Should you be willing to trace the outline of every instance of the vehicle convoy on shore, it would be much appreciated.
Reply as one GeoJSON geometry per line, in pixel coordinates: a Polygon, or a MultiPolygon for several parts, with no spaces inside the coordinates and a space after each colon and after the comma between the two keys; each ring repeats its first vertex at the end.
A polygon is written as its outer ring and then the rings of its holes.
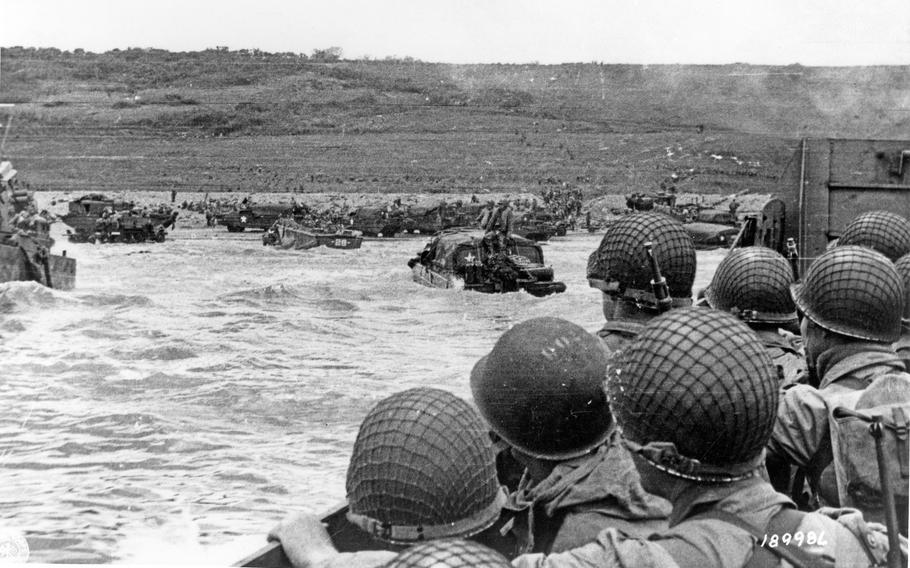
{"type": "Polygon", "coordinates": [[[525,291],[534,296],[545,296],[566,291],[565,283],[555,281],[552,267],[545,265],[541,246],[532,241],[513,234],[503,251],[493,251],[484,239],[483,231],[472,229],[457,229],[444,232],[433,238],[417,256],[408,261],[415,282],[431,287],[444,288],[458,288],[488,293],[525,291]]]}
{"type": "Polygon", "coordinates": [[[61,217],[62,221],[72,229],[67,231],[70,242],[106,243],[111,242],[163,242],[167,234],[167,229],[173,227],[178,215],[177,211],[163,205],[152,209],[139,209],[131,202],[110,198],[102,194],[88,194],[70,202],[67,213],[61,217]]]}
{"type": "Polygon", "coordinates": [[[49,252],[55,243],[49,233],[51,221],[46,211],[38,211],[31,191],[21,187],[16,183],[16,172],[10,161],[0,161],[0,283],[16,281],[34,281],[51,288],[66,290],[75,288],[76,260],[66,256],[66,251],[59,255],[49,252]]]}

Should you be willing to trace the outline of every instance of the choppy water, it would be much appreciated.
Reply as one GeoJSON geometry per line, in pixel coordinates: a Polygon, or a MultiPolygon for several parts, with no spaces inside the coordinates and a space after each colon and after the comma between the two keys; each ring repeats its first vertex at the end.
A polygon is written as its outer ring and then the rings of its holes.
{"type": "MultiPolygon", "coordinates": [[[[510,325],[535,316],[560,316],[595,331],[602,319],[599,296],[584,280],[586,259],[599,237],[583,234],[555,239],[545,246],[545,256],[569,291],[546,299],[525,294],[491,295],[424,288],[412,282],[405,262],[422,247],[423,240],[367,241],[360,250],[277,251],[261,246],[259,233],[229,235],[222,229],[177,229],[164,244],[78,246],[58,238],[58,247],[79,260],[76,291],[55,292],[30,283],[0,284],[0,527],[25,531],[35,562],[231,562],[264,544],[264,533],[292,509],[324,510],[343,499],[346,464],[359,422],[372,405],[392,392],[416,386],[438,386],[468,398],[470,368],[510,325]]],[[[722,252],[700,253],[699,286],[705,286],[722,252]]]]}

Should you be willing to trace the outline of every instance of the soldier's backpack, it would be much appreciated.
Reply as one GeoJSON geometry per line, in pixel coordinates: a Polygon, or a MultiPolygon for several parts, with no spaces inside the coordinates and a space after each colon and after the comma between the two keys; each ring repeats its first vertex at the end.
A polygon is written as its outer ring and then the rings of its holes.
{"type": "Polygon", "coordinates": [[[908,487],[910,483],[910,445],[910,373],[890,373],[877,378],[865,389],[838,397],[829,408],[829,420],[838,494],[841,507],[853,507],[862,511],[867,519],[884,522],[884,501],[879,472],[880,465],[868,417],[881,419],[882,440],[886,471],[889,475],[887,482],[896,501],[899,520],[905,535],[907,530],[908,487]]]}

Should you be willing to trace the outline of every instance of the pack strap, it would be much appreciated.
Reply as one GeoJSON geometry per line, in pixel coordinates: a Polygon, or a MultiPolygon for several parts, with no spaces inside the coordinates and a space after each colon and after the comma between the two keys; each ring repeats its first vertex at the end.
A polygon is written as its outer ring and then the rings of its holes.
{"type": "Polygon", "coordinates": [[[897,439],[897,448],[899,455],[900,473],[902,479],[907,479],[910,475],[908,471],[908,466],[910,466],[910,455],[908,439],[908,431],[910,431],[910,422],[903,406],[896,406],[892,412],[892,424],[885,424],[885,427],[895,432],[897,439]]]}
{"type": "Polygon", "coordinates": [[[774,547],[766,547],[761,545],[767,535],[782,535],[786,533],[794,534],[797,530],[805,513],[786,507],[771,518],[764,531],[733,514],[717,509],[712,509],[699,514],[689,519],[714,519],[733,525],[750,534],[753,538],[753,553],[744,568],[776,568],[781,560],[785,560],[797,568],[831,568],[833,563],[815,555],[810,554],[800,547],[793,547],[782,545],[774,547]]]}

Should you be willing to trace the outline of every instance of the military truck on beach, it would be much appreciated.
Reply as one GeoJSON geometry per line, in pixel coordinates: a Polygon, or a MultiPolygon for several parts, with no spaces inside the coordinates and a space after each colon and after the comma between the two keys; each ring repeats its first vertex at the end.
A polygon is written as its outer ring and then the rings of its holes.
{"type": "Polygon", "coordinates": [[[88,194],[69,202],[68,212],[60,219],[72,229],[67,231],[69,240],[73,242],[142,242],[149,241],[162,242],[166,236],[166,230],[174,225],[179,212],[163,205],[156,208],[137,208],[133,202],[111,198],[101,194],[88,194]]]}
{"type": "Polygon", "coordinates": [[[242,232],[248,229],[268,230],[280,217],[290,217],[298,220],[305,212],[304,208],[298,205],[280,204],[263,204],[252,205],[244,204],[234,209],[218,214],[217,223],[226,226],[228,232],[242,232]]]}

